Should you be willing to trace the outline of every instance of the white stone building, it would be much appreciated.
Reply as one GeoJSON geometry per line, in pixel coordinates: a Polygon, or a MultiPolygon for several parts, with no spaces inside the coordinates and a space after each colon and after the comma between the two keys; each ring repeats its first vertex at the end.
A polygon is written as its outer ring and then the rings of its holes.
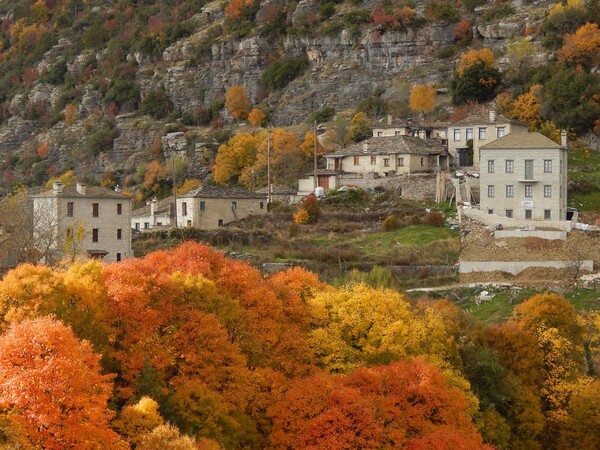
{"type": "Polygon", "coordinates": [[[72,257],[76,256],[101,259],[108,262],[121,261],[133,255],[131,245],[131,198],[105,187],[87,187],[82,183],[72,186],[64,186],[59,182],[55,182],[52,189],[33,196],[33,225],[34,241],[44,263],[52,264],[64,257],[72,257]]]}
{"type": "Polygon", "coordinates": [[[450,154],[457,162],[459,167],[474,167],[477,171],[480,167],[480,151],[481,147],[489,143],[510,133],[527,133],[527,126],[519,122],[497,114],[494,110],[476,113],[449,125],[447,134],[448,142],[448,150],[450,154]],[[468,141],[472,141],[473,154],[469,154],[468,147],[468,141]]]}
{"type": "Polygon", "coordinates": [[[480,198],[480,209],[484,212],[518,219],[542,221],[566,221],[567,199],[567,151],[565,138],[562,147],[538,132],[534,133],[511,133],[481,147],[480,198]]]}
{"type": "Polygon", "coordinates": [[[177,198],[177,226],[182,227],[194,227],[202,229],[214,229],[248,217],[252,215],[263,215],[267,213],[267,199],[265,194],[257,194],[239,187],[225,187],[213,185],[201,185],[201,186],[177,198]]]}
{"type": "Polygon", "coordinates": [[[167,198],[159,201],[155,199],[149,200],[145,206],[137,209],[132,212],[131,227],[137,231],[147,231],[157,227],[169,227],[175,225],[175,201],[173,195],[167,198]]]}

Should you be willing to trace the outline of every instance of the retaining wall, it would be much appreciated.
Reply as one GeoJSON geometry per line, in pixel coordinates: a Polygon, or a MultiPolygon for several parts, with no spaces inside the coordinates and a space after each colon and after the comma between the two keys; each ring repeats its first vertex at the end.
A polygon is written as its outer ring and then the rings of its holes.
{"type": "MultiPolygon", "coordinates": [[[[509,273],[513,275],[517,275],[524,270],[533,267],[538,267],[560,269],[573,269],[575,261],[512,261],[508,262],[496,261],[461,261],[459,264],[459,273],[486,272],[500,271],[509,273]]],[[[593,260],[580,261],[580,271],[593,271],[593,260]]]]}
{"type": "Polygon", "coordinates": [[[550,240],[566,240],[568,232],[564,231],[533,230],[533,231],[528,230],[512,229],[510,230],[496,230],[493,235],[497,238],[505,238],[514,237],[518,238],[535,237],[550,240]]]}
{"type": "Polygon", "coordinates": [[[574,228],[574,222],[570,221],[543,221],[521,220],[493,214],[488,214],[477,209],[469,208],[461,208],[464,216],[477,221],[487,226],[494,227],[499,224],[501,224],[503,228],[522,228],[529,229],[537,227],[549,228],[569,232],[574,228]]]}

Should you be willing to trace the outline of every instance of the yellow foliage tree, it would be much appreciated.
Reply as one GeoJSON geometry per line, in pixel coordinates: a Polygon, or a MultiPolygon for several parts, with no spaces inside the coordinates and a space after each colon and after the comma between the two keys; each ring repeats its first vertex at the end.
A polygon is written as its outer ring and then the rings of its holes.
{"type": "Polygon", "coordinates": [[[459,76],[462,76],[463,72],[468,69],[479,64],[483,64],[487,68],[492,68],[496,60],[491,50],[487,48],[482,48],[484,49],[478,50],[473,49],[461,55],[459,65],[456,71],[459,76]]]}
{"type": "Polygon", "coordinates": [[[138,446],[140,442],[146,434],[150,433],[158,426],[163,425],[164,421],[158,410],[159,406],[158,403],[149,397],[142,397],[138,403],[124,407],[119,416],[112,424],[118,432],[127,439],[128,443],[134,447],[138,446]]]}
{"type": "Polygon", "coordinates": [[[142,437],[139,444],[136,448],[138,450],[197,450],[200,448],[204,450],[218,450],[222,448],[214,441],[206,439],[202,439],[202,446],[197,446],[194,440],[190,436],[181,435],[178,429],[172,425],[166,424],[157,427],[153,430],[142,437]]]}
{"type": "Polygon", "coordinates": [[[259,126],[263,124],[266,119],[266,113],[260,109],[256,108],[253,108],[248,115],[248,119],[250,123],[254,126],[259,126]]]}
{"type": "Polygon", "coordinates": [[[243,119],[247,118],[250,110],[250,102],[247,96],[246,91],[244,86],[231,86],[227,91],[225,101],[225,105],[234,119],[243,119]]]}
{"type": "Polygon", "coordinates": [[[423,114],[432,111],[435,106],[436,95],[436,91],[431,85],[422,85],[418,84],[413,86],[410,93],[409,104],[410,109],[416,112],[419,112],[423,114]]]}
{"type": "MultiPolygon", "coordinates": [[[[303,142],[300,146],[303,154],[308,158],[313,157],[314,153],[314,146],[315,142],[314,137],[314,131],[309,131],[305,133],[305,138],[303,142]]],[[[324,155],[326,152],[325,148],[320,144],[319,139],[317,139],[317,154],[319,157],[324,155]]]]}
{"type": "Polygon", "coordinates": [[[223,144],[219,147],[213,171],[213,176],[216,183],[223,185],[228,185],[236,181],[241,174],[243,169],[253,166],[256,161],[259,142],[261,138],[249,133],[239,133],[232,137],[228,142],[223,144]]]}
{"type": "Polygon", "coordinates": [[[423,317],[418,317],[411,313],[409,305],[398,292],[387,290],[377,290],[362,284],[357,284],[340,289],[321,292],[308,301],[313,319],[313,330],[310,335],[309,340],[323,366],[333,372],[346,372],[362,365],[384,363],[413,356],[424,355],[440,361],[445,357],[449,338],[444,327],[442,318],[428,307],[423,317]]]}
{"type": "Polygon", "coordinates": [[[560,1],[554,4],[550,9],[548,13],[550,17],[551,16],[564,13],[570,10],[578,10],[584,13],[585,9],[585,4],[584,0],[567,0],[566,3],[560,1]]]}
{"type": "Polygon", "coordinates": [[[54,177],[48,180],[45,185],[45,189],[52,189],[54,182],[60,182],[63,186],[67,186],[76,184],[76,176],[74,170],[69,170],[58,177],[54,177]]]}
{"type": "Polygon", "coordinates": [[[167,169],[155,160],[150,162],[146,167],[143,184],[144,188],[149,189],[156,192],[159,188],[160,182],[166,178],[167,174],[167,169]]]}
{"type": "Polygon", "coordinates": [[[512,117],[528,125],[530,130],[538,130],[543,120],[541,116],[541,109],[542,105],[539,96],[541,89],[541,85],[535,85],[531,87],[530,91],[517,97],[512,104],[512,117]]]}
{"type": "Polygon", "coordinates": [[[178,188],[176,190],[177,195],[181,195],[186,193],[196,188],[200,185],[200,181],[197,179],[186,179],[182,185],[178,188]]]}

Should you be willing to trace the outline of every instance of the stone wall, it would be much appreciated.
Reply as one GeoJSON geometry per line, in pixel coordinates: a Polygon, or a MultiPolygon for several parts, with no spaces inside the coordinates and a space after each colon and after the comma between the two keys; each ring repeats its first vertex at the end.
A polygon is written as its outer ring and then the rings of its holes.
{"type": "MultiPolygon", "coordinates": [[[[542,268],[565,269],[575,269],[577,262],[571,261],[483,261],[461,261],[459,264],[459,273],[462,274],[474,272],[490,272],[501,271],[516,275],[528,268],[542,268]]],[[[579,262],[579,270],[589,272],[593,271],[593,261],[589,260],[579,262]]]]}
{"type": "Polygon", "coordinates": [[[574,228],[575,221],[543,221],[523,220],[511,218],[494,214],[488,214],[477,209],[469,208],[459,207],[459,213],[471,219],[491,227],[495,227],[500,224],[504,228],[523,228],[529,230],[535,230],[536,227],[548,229],[562,230],[569,232],[574,228]]]}

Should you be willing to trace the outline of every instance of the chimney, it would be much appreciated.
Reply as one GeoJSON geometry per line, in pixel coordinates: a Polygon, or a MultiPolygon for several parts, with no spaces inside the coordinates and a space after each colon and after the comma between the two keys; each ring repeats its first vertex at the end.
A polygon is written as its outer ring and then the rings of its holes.
{"type": "Polygon", "coordinates": [[[155,211],[157,200],[156,198],[153,198],[150,203],[150,215],[153,216],[155,215],[156,211],[155,211]]]}
{"type": "Polygon", "coordinates": [[[423,140],[427,139],[426,138],[426,130],[422,129],[418,131],[419,138],[421,138],[423,140]]]}
{"type": "Polygon", "coordinates": [[[61,194],[63,190],[63,186],[61,182],[59,181],[57,181],[53,183],[53,194],[61,194]]]}
{"type": "Polygon", "coordinates": [[[364,141],[363,144],[363,153],[367,153],[369,149],[369,146],[368,141],[364,141]]]}
{"type": "Polygon", "coordinates": [[[387,124],[388,126],[392,125],[393,119],[392,115],[387,115],[387,124]]]}
{"type": "Polygon", "coordinates": [[[79,194],[84,195],[86,195],[86,185],[83,183],[77,182],[76,186],[76,190],[79,194]]]}
{"type": "Polygon", "coordinates": [[[496,111],[494,110],[490,110],[489,113],[489,122],[494,123],[496,120],[496,111]]]}
{"type": "Polygon", "coordinates": [[[567,149],[568,145],[567,135],[567,131],[563,129],[562,131],[561,129],[561,146],[566,149],[567,149]]]}

